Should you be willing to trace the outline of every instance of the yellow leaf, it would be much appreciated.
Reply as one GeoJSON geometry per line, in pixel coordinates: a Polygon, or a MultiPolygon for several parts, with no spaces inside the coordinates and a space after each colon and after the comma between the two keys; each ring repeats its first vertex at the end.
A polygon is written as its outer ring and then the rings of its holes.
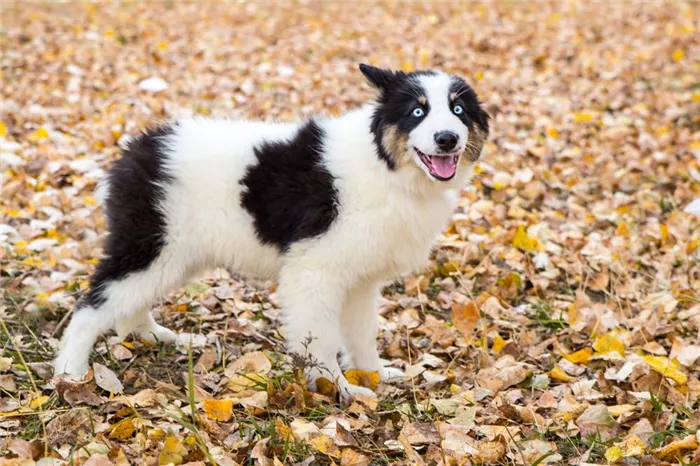
{"type": "Polygon", "coordinates": [[[618,339],[610,333],[600,336],[593,345],[593,349],[600,354],[607,354],[612,352],[616,352],[623,356],[625,355],[625,346],[623,342],[618,339]]]}
{"type": "Polygon", "coordinates": [[[594,352],[589,348],[584,348],[584,349],[568,354],[561,354],[565,359],[575,364],[587,364],[594,352]]]}
{"type": "Polygon", "coordinates": [[[0,137],[1,137],[5,138],[8,132],[7,127],[4,121],[0,121],[0,137]]]}
{"type": "Polygon", "coordinates": [[[334,399],[337,391],[334,383],[328,379],[324,377],[320,377],[316,379],[316,386],[317,392],[323,395],[327,396],[334,399]]]}
{"type": "Polygon", "coordinates": [[[589,113],[583,112],[578,112],[573,115],[573,119],[574,123],[584,123],[591,122],[593,119],[593,115],[589,113]]]}
{"type": "Polygon", "coordinates": [[[645,355],[643,358],[646,363],[654,370],[664,376],[672,379],[682,385],[686,383],[688,378],[686,374],[680,370],[678,365],[671,361],[667,358],[662,356],[645,355]]]}
{"type": "Polygon", "coordinates": [[[83,202],[88,205],[95,205],[97,204],[97,200],[94,197],[90,196],[83,196],[83,202]]]}
{"type": "Polygon", "coordinates": [[[229,421],[233,415],[233,400],[217,400],[209,399],[203,401],[204,411],[210,419],[223,422],[229,421]]]}
{"type": "Polygon", "coordinates": [[[333,457],[340,458],[340,451],[331,438],[326,435],[320,435],[310,440],[309,443],[320,452],[328,456],[333,457]]]}
{"type": "Polygon", "coordinates": [[[183,456],[188,454],[186,449],[174,434],[169,434],[165,439],[162,449],[159,456],[158,464],[161,465],[171,464],[178,465],[183,462],[183,456]]]}
{"type": "Polygon", "coordinates": [[[569,375],[562,369],[557,365],[548,373],[551,378],[562,381],[567,382],[571,382],[577,379],[569,375]]]}
{"type": "Polygon", "coordinates": [[[41,396],[34,399],[29,403],[29,407],[34,410],[38,409],[48,401],[49,401],[50,397],[43,395],[45,396],[41,396]]]}
{"type": "Polygon", "coordinates": [[[476,73],[474,77],[477,82],[480,81],[484,78],[484,73],[480,71],[476,73]]]}
{"type": "Polygon", "coordinates": [[[111,430],[108,436],[109,438],[121,440],[125,440],[132,436],[136,430],[136,426],[134,424],[133,418],[128,418],[112,426],[111,430]]]}
{"type": "Polygon", "coordinates": [[[547,129],[547,135],[552,138],[555,139],[559,137],[559,133],[557,129],[552,127],[551,127],[547,129]]]}
{"type": "Polygon", "coordinates": [[[410,72],[414,70],[414,66],[409,62],[403,62],[401,66],[401,70],[405,72],[410,72]]]}
{"type": "Polygon", "coordinates": [[[684,438],[673,442],[663,447],[654,450],[654,455],[660,459],[669,461],[670,460],[677,460],[678,458],[684,451],[698,449],[698,441],[695,435],[691,434],[684,438]]]}
{"type": "Polygon", "coordinates": [[[526,230],[523,226],[519,226],[515,236],[512,243],[512,246],[527,252],[535,251],[541,249],[541,245],[540,245],[538,240],[534,238],[530,238],[527,234],[526,230]]]}
{"type": "Polygon", "coordinates": [[[492,348],[493,353],[497,354],[501,352],[501,351],[507,344],[505,340],[499,336],[497,335],[494,339],[493,341],[492,348]]]}
{"type": "Polygon", "coordinates": [[[465,339],[470,338],[476,326],[479,316],[479,309],[474,301],[470,301],[464,304],[460,303],[453,303],[451,317],[453,324],[465,338],[465,339]]]}
{"type": "Polygon", "coordinates": [[[379,383],[380,378],[378,371],[370,372],[360,370],[356,369],[350,369],[345,372],[345,376],[349,383],[356,385],[361,386],[372,389],[375,389],[379,383]]]}
{"type": "Polygon", "coordinates": [[[678,62],[680,62],[685,56],[685,51],[682,49],[677,49],[673,51],[672,57],[673,61],[678,62]]]}
{"type": "Polygon", "coordinates": [[[669,230],[667,225],[663,224],[659,224],[661,236],[661,239],[662,243],[666,243],[668,239],[669,235],[669,230]]]}
{"type": "Polygon", "coordinates": [[[161,41],[156,45],[156,49],[160,51],[166,51],[168,48],[168,43],[165,41],[161,41]]]}
{"type": "Polygon", "coordinates": [[[123,346],[131,350],[133,350],[137,347],[136,346],[134,343],[126,341],[122,341],[121,344],[123,346]]]}
{"type": "Polygon", "coordinates": [[[624,221],[618,225],[618,226],[616,230],[616,236],[629,237],[630,237],[630,231],[628,227],[624,221]]]}
{"type": "Polygon", "coordinates": [[[50,136],[48,132],[44,127],[40,127],[40,128],[30,135],[28,139],[33,142],[39,141],[45,139],[46,139],[50,136]]]}
{"type": "Polygon", "coordinates": [[[616,463],[620,461],[624,456],[624,451],[619,446],[613,446],[608,448],[605,452],[605,459],[610,463],[616,463]]]}
{"type": "Polygon", "coordinates": [[[635,406],[631,404],[624,404],[620,405],[607,406],[607,409],[611,416],[618,417],[626,413],[631,412],[635,410],[635,406]]]}
{"type": "Polygon", "coordinates": [[[427,66],[430,60],[430,51],[426,48],[420,48],[418,52],[421,65],[422,66],[427,66]]]}
{"type": "Polygon", "coordinates": [[[279,418],[275,418],[274,425],[275,423],[275,431],[276,435],[280,437],[283,441],[285,441],[293,439],[291,429],[286,425],[282,419],[278,417],[279,418]]]}
{"type": "Polygon", "coordinates": [[[645,444],[636,434],[632,434],[627,437],[621,442],[614,444],[621,449],[624,457],[637,456],[642,456],[645,452],[645,444]]]}

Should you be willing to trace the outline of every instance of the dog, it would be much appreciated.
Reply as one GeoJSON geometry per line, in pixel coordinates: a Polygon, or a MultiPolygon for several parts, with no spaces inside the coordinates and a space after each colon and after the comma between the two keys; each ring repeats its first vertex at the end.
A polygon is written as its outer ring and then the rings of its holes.
{"type": "Polygon", "coordinates": [[[474,90],[461,78],[437,71],[400,72],[360,64],[360,70],[377,92],[374,101],[335,118],[313,118],[297,123],[275,123],[197,118],[183,119],[148,130],[132,140],[103,180],[108,233],[103,256],[91,278],[89,290],[78,303],[54,363],[55,372],[79,375],[87,373],[89,355],[99,335],[114,328],[121,338],[131,333],[152,341],[173,342],[177,334],[158,324],[150,314],[152,303],[205,268],[224,267],[240,273],[276,279],[288,352],[306,354],[317,363],[306,372],[311,388],[320,376],[334,379],[344,402],[357,395],[375,396],[374,391],[348,383],[336,358],[342,347],[351,367],[367,371],[378,371],[382,380],[401,372],[381,365],[377,347],[378,316],[375,308],[382,282],[418,268],[427,260],[433,242],[447,225],[458,200],[459,190],[468,183],[489,133],[489,118],[474,90]]]}

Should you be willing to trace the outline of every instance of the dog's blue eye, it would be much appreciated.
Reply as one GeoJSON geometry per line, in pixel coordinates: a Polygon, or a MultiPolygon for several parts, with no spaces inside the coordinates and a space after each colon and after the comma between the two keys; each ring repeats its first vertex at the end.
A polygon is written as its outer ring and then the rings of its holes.
{"type": "Polygon", "coordinates": [[[418,107],[412,111],[412,115],[415,117],[422,117],[424,114],[424,112],[422,108],[418,107]]]}
{"type": "Polygon", "coordinates": [[[458,105],[455,105],[453,108],[453,112],[457,115],[461,114],[463,113],[463,109],[462,106],[458,105]]]}

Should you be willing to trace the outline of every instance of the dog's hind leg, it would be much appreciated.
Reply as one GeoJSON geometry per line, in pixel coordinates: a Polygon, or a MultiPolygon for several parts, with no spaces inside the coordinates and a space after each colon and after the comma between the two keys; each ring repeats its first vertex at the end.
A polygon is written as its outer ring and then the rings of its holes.
{"type": "Polygon", "coordinates": [[[173,332],[157,324],[150,313],[152,303],[170,289],[180,285],[188,276],[183,268],[171,261],[166,264],[161,257],[143,271],[132,273],[123,278],[111,280],[101,280],[100,270],[108,270],[110,264],[106,264],[96,272],[91,290],[82,302],[78,304],[70,323],[64,333],[61,350],[54,364],[56,373],[65,373],[81,375],[87,372],[89,355],[98,337],[103,333],[114,328],[120,337],[124,337],[133,332],[151,341],[158,340],[168,342],[174,341],[176,336],[173,332]]]}

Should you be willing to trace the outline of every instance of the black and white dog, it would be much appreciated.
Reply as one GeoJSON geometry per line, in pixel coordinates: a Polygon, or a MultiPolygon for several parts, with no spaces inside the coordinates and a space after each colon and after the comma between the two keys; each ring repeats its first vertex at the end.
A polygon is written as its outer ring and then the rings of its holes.
{"type": "Polygon", "coordinates": [[[364,76],[379,92],[375,101],[336,118],[314,118],[301,123],[272,123],[194,118],[147,131],[132,141],[105,180],[105,206],[109,232],[104,256],[91,279],[90,291],[80,302],[65,333],[55,367],[56,373],[82,374],[87,371],[89,354],[99,334],[114,328],[120,337],[132,332],[151,341],[173,342],[177,335],[155,322],[149,311],[153,302],[206,267],[221,267],[278,280],[278,300],[282,304],[288,351],[310,354],[320,365],[308,374],[311,383],[319,376],[334,377],[345,401],[356,394],[373,395],[373,391],[347,383],[336,357],[342,346],[353,368],[379,372],[383,379],[393,376],[392,368],[382,368],[376,345],[377,317],[375,306],[382,282],[423,265],[433,242],[448,222],[457,203],[459,190],[468,182],[489,131],[489,117],[481,107],[474,90],[461,78],[434,71],[394,72],[360,64],[364,76]]]}

